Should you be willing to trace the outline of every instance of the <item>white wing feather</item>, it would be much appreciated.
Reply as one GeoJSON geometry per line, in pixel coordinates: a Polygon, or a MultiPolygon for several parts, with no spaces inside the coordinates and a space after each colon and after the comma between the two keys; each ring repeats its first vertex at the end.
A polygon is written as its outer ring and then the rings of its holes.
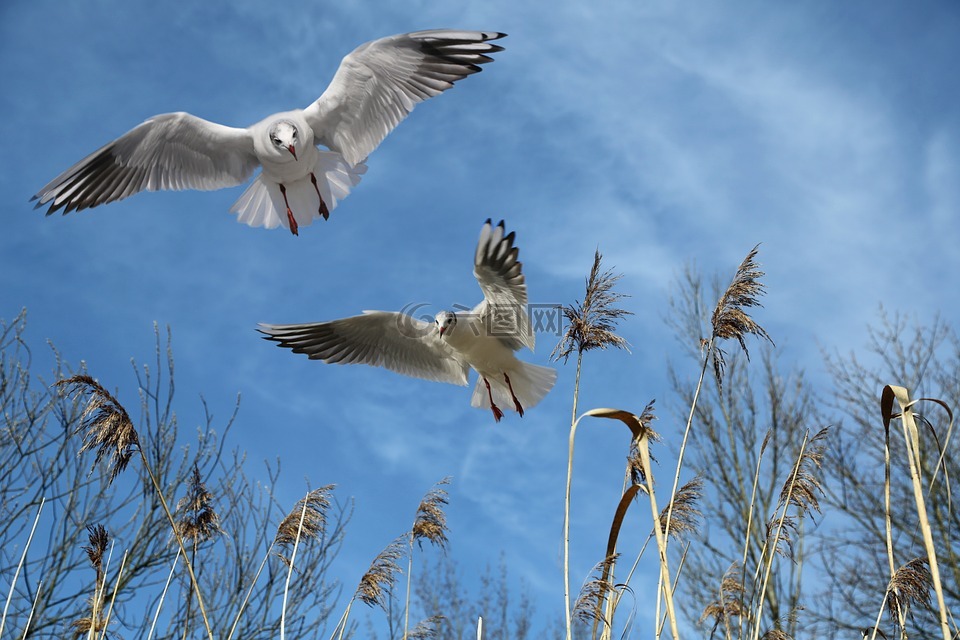
{"type": "Polygon", "coordinates": [[[297,353],[304,353],[310,358],[338,364],[364,364],[382,367],[408,376],[466,386],[468,379],[469,366],[438,338],[434,325],[401,313],[377,311],[365,311],[363,315],[328,322],[288,325],[260,324],[258,329],[268,339],[297,353]]]}
{"type": "Polygon", "coordinates": [[[519,249],[513,245],[515,238],[514,231],[506,235],[503,220],[495,228],[488,218],[481,232],[475,256],[474,274],[484,295],[484,300],[472,311],[482,319],[486,326],[494,327],[502,342],[515,351],[526,345],[533,352],[536,338],[531,330],[526,286],[521,263],[518,259],[519,249]]]}
{"type": "Polygon", "coordinates": [[[329,86],[317,100],[305,109],[303,113],[314,132],[316,142],[342,154],[351,165],[364,160],[397,125],[411,112],[415,105],[452,87],[454,82],[481,70],[480,65],[493,60],[487,55],[503,50],[500,46],[487,42],[503,37],[503,33],[470,31],[432,30],[391,36],[363,44],[345,57],[329,86]]]}
{"type": "Polygon", "coordinates": [[[50,203],[48,215],[62,208],[67,213],[123,199],[142,191],[198,189],[211,190],[241,184],[249,178],[259,163],[254,152],[253,140],[247,130],[220,125],[183,112],[154,116],[114,141],[102,147],[65,171],[41,189],[34,197],[38,208],[50,203]]]}

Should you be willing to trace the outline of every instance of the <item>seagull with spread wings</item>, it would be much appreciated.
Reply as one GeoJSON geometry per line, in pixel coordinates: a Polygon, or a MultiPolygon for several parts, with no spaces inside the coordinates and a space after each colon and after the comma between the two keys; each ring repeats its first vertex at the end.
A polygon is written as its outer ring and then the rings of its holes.
{"type": "Polygon", "coordinates": [[[455,82],[482,69],[502,47],[488,42],[505,36],[500,32],[429,30],[391,36],[363,44],[345,57],[326,91],[306,109],[276,113],[245,129],[217,124],[183,112],[156,115],[61,173],[34,196],[38,208],[49,204],[48,215],[62,208],[64,214],[119,200],[145,190],[212,190],[244,184],[259,165],[263,170],[230,209],[242,223],[269,228],[284,226],[297,236],[299,228],[328,215],[359,181],[366,168],[364,160],[417,104],[452,87],[455,82]]]}
{"type": "Polygon", "coordinates": [[[521,362],[513,353],[525,346],[533,351],[536,340],[530,324],[526,286],[513,231],[506,235],[503,221],[494,227],[488,219],[481,232],[474,259],[474,273],[485,298],[469,312],[440,311],[431,324],[402,312],[366,311],[361,315],[328,322],[286,325],[259,324],[259,330],[267,339],[314,359],[337,364],[364,364],[383,367],[408,376],[466,386],[470,368],[480,374],[471,399],[471,406],[490,409],[498,422],[504,415],[501,406],[514,410],[522,416],[525,410],[534,406],[555,386],[555,369],[521,362]]]}

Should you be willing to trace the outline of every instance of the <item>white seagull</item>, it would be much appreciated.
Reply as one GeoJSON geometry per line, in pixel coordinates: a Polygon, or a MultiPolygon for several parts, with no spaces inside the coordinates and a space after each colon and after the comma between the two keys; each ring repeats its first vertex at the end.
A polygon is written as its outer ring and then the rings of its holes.
{"type": "Polygon", "coordinates": [[[306,109],[276,113],[247,128],[228,127],[182,112],[157,115],[96,151],[54,178],[33,197],[37,208],[50,204],[47,216],[62,208],[64,214],[116,201],[145,190],[213,190],[245,183],[259,165],[263,170],[230,209],[242,223],[269,228],[284,226],[297,236],[298,228],[328,214],[358,183],[366,168],[364,160],[417,104],[450,88],[457,81],[482,69],[502,47],[488,42],[506,36],[500,32],[429,30],[391,36],[363,44],[344,58],[326,91],[306,109]],[[317,145],[324,145],[329,151],[318,150],[317,145]]]}
{"type": "Polygon", "coordinates": [[[481,232],[474,259],[474,273],[485,299],[469,312],[440,311],[431,324],[404,313],[365,310],[362,315],[327,322],[287,325],[260,324],[258,329],[265,337],[310,358],[337,364],[365,364],[383,367],[408,376],[466,386],[470,368],[480,374],[471,399],[471,406],[491,409],[497,422],[503,417],[502,405],[523,415],[525,410],[534,406],[555,386],[556,370],[519,361],[513,353],[524,346],[534,350],[535,339],[530,323],[526,286],[513,232],[506,234],[502,220],[495,228],[488,219],[481,232]]]}

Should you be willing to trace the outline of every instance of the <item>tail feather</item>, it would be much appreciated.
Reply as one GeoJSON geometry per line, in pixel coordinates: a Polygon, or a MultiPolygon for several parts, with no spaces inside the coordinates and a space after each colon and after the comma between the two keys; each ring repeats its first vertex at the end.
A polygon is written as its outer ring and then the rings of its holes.
{"type": "MultiPolygon", "coordinates": [[[[556,381],[557,373],[555,369],[521,362],[517,367],[506,372],[510,379],[512,389],[524,410],[534,407],[546,396],[553,387],[556,381]]],[[[501,409],[516,410],[508,387],[502,375],[486,378],[490,385],[494,401],[501,409]]],[[[471,406],[490,409],[490,402],[483,375],[475,386],[471,399],[471,406]]]]}
{"type": "MultiPolygon", "coordinates": [[[[236,214],[238,221],[254,227],[262,226],[270,230],[279,226],[289,228],[284,199],[277,183],[265,178],[260,174],[233,205],[229,211],[236,214]]],[[[317,187],[329,211],[333,211],[336,207],[360,181],[361,177],[366,171],[366,165],[361,163],[353,167],[348,166],[339,153],[320,151],[313,172],[317,179],[317,187]]],[[[317,193],[308,175],[302,179],[292,183],[285,183],[287,200],[298,226],[308,226],[316,219],[321,217],[317,193]]]]}

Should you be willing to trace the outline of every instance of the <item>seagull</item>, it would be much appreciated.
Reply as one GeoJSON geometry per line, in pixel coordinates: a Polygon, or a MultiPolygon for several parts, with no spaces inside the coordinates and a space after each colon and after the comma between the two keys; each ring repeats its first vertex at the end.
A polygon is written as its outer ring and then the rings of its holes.
{"type": "Polygon", "coordinates": [[[156,115],[80,161],[49,182],[33,198],[37,208],[49,205],[47,216],[62,208],[64,214],[127,198],[141,191],[198,189],[212,190],[244,184],[259,166],[263,170],[230,209],[242,223],[269,228],[284,226],[297,236],[299,228],[328,215],[359,181],[366,170],[365,159],[419,103],[452,87],[455,82],[482,70],[480,66],[493,60],[489,55],[504,50],[491,42],[507,35],[499,32],[446,30],[428,30],[390,36],[363,44],[345,57],[324,93],[305,109],[276,113],[247,128],[236,128],[214,123],[184,112],[156,115]]]}
{"type": "Polygon", "coordinates": [[[479,375],[471,400],[471,406],[490,409],[498,423],[504,415],[501,406],[514,410],[522,417],[525,410],[535,406],[555,386],[556,369],[521,362],[513,354],[524,346],[533,351],[536,341],[530,322],[526,285],[513,231],[506,235],[503,220],[495,227],[488,218],[482,229],[474,258],[474,274],[485,298],[469,312],[440,311],[431,323],[404,313],[366,310],[360,315],[327,322],[285,325],[260,324],[258,329],[266,339],[316,360],[337,364],[364,364],[382,367],[408,376],[466,386],[470,368],[479,375]]]}

